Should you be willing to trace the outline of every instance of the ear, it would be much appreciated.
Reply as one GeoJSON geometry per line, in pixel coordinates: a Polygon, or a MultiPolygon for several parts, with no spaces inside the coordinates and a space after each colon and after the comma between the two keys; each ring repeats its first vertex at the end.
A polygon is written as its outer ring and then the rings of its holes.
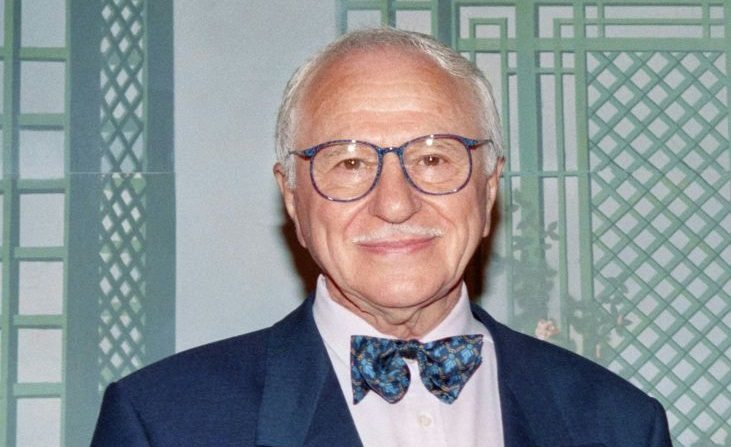
{"type": "Polygon", "coordinates": [[[491,220],[492,210],[496,200],[499,187],[500,179],[504,164],[504,158],[501,157],[497,159],[495,167],[489,176],[486,183],[486,213],[485,226],[483,229],[482,237],[486,237],[489,234],[491,226],[491,220]]]}
{"type": "Polygon", "coordinates": [[[273,168],[273,172],[279,188],[283,201],[287,213],[294,223],[298,240],[303,247],[307,248],[304,237],[303,237],[298,217],[295,203],[296,201],[294,188],[290,187],[288,183],[287,173],[281,163],[276,163],[273,168]]]}

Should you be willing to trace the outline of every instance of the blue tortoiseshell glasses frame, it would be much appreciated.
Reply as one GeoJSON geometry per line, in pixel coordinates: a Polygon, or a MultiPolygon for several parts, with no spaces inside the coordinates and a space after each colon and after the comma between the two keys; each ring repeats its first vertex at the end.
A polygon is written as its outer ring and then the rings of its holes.
{"type": "Polygon", "coordinates": [[[491,141],[490,139],[473,139],[451,134],[431,134],[412,139],[399,146],[389,147],[382,147],[365,141],[344,139],[325,142],[302,150],[290,151],[289,155],[295,155],[310,161],[309,172],[312,185],[321,196],[328,200],[338,202],[351,202],[361,199],[370,193],[378,183],[382,171],[384,155],[394,152],[398,156],[403,174],[411,186],[422,193],[430,195],[444,195],[456,193],[465,187],[471,178],[472,170],[472,158],[471,151],[491,141]],[[316,156],[325,149],[342,144],[359,144],[372,148],[377,154],[377,168],[376,173],[369,188],[356,196],[346,198],[334,197],[323,192],[318,185],[315,179],[315,173],[314,169],[316,156]],[[404,151],[408,146],[429,139],[449,139],[460,142],[467,154],[468,171],[464,181],[455,187],[445,191],[435,192],[427,191],[422,188],[412,179],[404,162],[404,151]]]}

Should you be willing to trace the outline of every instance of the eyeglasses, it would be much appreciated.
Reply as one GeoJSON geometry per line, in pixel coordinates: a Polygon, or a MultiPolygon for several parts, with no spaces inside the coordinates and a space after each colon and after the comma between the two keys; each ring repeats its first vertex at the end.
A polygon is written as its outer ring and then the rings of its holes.
{"type": "Polygon", "coordinates": [[[465,187],[471,177],[472,163],[471,151],[492,140],[486,139],[472,139],[450,134],[433,134],[412,139],[397,147],[381,147],[371,143],[355,140],[338,140],[326,142],[303,150],[289,152],[310,161],[310,177],[315,190],[322,196],[330,201],[347,202],[355,201],[365,196],[373,190],[379,179],[382,169],[384,155],[393,152],[398,156],[403,173],[410,184],[420,192],[431,195],[443,195],[455,193],[465,187]]]}

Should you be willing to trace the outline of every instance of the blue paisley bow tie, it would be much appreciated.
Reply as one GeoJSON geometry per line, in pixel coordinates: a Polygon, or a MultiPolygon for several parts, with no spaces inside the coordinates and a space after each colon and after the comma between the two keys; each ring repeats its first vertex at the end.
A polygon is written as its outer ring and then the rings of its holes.
{"type": "Polygon", "coordinates": [[[351,337],[351,373],[354,401],[356,405],[371,389],[390,403],[394,403],[403,398],[410,384],[410,371],[403,358],[414,359],[418,362],[421,379],[427,390],[444,402],[450,404],[456,400],[462,388],[481,364],[482,335],[472,335],[456,336],[425,343],[414,340],[397,340],[357,335],[351,337]]]}

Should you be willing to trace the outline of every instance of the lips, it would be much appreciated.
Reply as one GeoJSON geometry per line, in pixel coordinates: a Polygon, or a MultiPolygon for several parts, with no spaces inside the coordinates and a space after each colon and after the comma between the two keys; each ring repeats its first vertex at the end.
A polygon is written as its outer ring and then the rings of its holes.
{"type": "Polygon", "coordinates": [[[357,245],[369,251],[381,254],[405,254],[415,252],[428,247],[438,237],[434,236],[426,236],[412,237],[403,237],[391,239],[385,239],[357,242],[357,245]]]}
{"type": "Polygon", "coordinates": [[[425,248],[431,245],[434,240],[443,236],[445,231],[435,226],[406,223],[406,224],[382,226],[367,232],[355,236],[351,241],[358,246],[372,252],[380,254],[401,254],[414,252],[425,248]]]}

